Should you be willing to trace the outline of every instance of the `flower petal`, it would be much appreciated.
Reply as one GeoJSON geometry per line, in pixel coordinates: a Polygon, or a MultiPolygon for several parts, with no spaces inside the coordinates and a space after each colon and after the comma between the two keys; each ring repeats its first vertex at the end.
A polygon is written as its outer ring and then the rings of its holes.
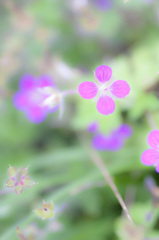
{"type": "Polygon", "coordinates": [[[29,177],[28,177],[24,179],[23,182],[23,187],[31,187],[36,183],[29,177]]]}
{"type": "Polygon", "coordinates": [[[39,87],[43,87],[41,88],[46,87],[55,87],[55,83],[53,81],[51,77],[44,75],[40,77],[39,77],[37,82],[38,86],[39,87]]]}
{"type": "Polygon", "coordinates": [[[122,80],[117,80],[119,81],[115,81],[110,87],[112,94],[119,98],[124,98],[128,95],[130,91],[130,87],[128,83],[126,81],[122,80]]]}
{"type": "Polygon", "coordinates": [[[108,140],[107,149],[110,151],[117,151],[121,149],[123,147],[124,143],[123,139],[121,138],[117,135],[113,133],[109,135],[108,140]]]}
{"type": "Polygon", "coordinates": [[[54,208],[54,204],[51,202],[50,203],[43,202],[42,207],[44,209],[52,210],[53,212],[54,208]]]}
{"type": "Polygon", "coordinates": [[[53,218],[55,216],[55,212],[49,209],[45,210],[47,211],[43,210],[43,217],[44,219],[53,218]]]}
{"type": "Polygon", "coordinates": [[[19,87],[20,85],[20,89],[27,91],[25,90],[31,90],[35,85],[35,80],[34,76],[27,74],[29,75],[24,75],[20,80],[19,87]]]}
{"type": "Polygon", "coordinates": [[[94,136],[92,140],[92,145],[96,150],[101,151],[116,151],[120,150],[123,146],[124,143],[123,140],[118,137],[117,137],[113,134],[112,134],[108,136],[102,134],[98,134],[94,136]]]}
{"type": "Polygon", "coordinates": [[[159,164],[157,164],[155,169],[158,174],[159,172],[159,164]]]}
{"type": "Polygon", "coordinates": [[[159,152],[157,150],[153,149],[149,149],[147,150],[146,150],[142,153],[141,158],[141,162],[145,165],[149,166],[154,165],[158,160],[159,162],[159,152]]]}
{"type": "Polygon", "coordinates": [[[22,191],[23,190],[23,186],[19,184],[14,188],[14,191],[17,192],[15,193],[19,195],[22,191]]]}
{"type": "Polygon", "coordinates": [[[13,180],[8,180],[6,184],[6,186],[10,188],[10,187],[14,187],[15,181],[13,180]]]}
{"type": "Polygon", "coordinates": [[[95,83],[86,81],[86,82],[81,83],[78,88],[78,90],[80,94],[82,97],[82,98],[86,99],[90,99],[95,97],[97,95],[98,89],[95,83]]]}
{"type": "Polygon", "coordinates": [[[47,112],[45,108],[42,108],[38,106],[33,106],[31,107],[30,107],[26,113],[27,117],[31,122],[36,123],[40,123],[45,120],[47,113],[47,112]]]}
{"type": "Polygon", "coordinates": [[[51,201],[49,204],[49,209],[53,211],[54,209],[54,205],[51,201]]]}
{"type": "Polygon", "coordinates": [[[106,83],[104,82],[109,81],[112,75],[112,70],[109,66],[103,65],[101,65],[97,67],[95,71],[95,74],[97,78],[101,83],[106,83]]]}
{"type": "Polygon", "coordinates": [[[35,209],[34,211],[36,215],[40,218],[44,218],[43,214],[44,216],[43,211],[43,209],[37,208],[39,209],[35,209]]]}
{"type": "Polygon", "coordinates": [[[22,168],[21,171],[22,177],[26,177],[28,174],[28,168],[22,168]]]}
{"type": "Polygon", "coordinates": [[[148,136],[148,143],[150,146],[150,147],[154,148],[158,148],[159,146],[159,130],[154,130],[150,132],[148,136]]]}
{"type": "Polygon", "coordinates": [[[26,92],[22,91],[20,92],[18,92],[14,94],[13,99],[13,103],[16,109],[21,110],[27,109],[26,108],[28,104],[28,94],[27,96],[26,92]]]}
{"type": "Polygon", "coordinates": [[[8,177],[11,178],[15,176],[17,172],[17,169],[16,168],[11,166],[10,168],[9,166],[8,173],[8,177]]]}
{"type": "Polygon", "coordinates": [[[115,131],[117,135],[118,134],[121,139],[121,137],[124,138],[128,138],[132,135],[133,131],[131,127],[129,125],[125,124],[121,124],[117,130],[115,131]]]}
{"type": "Polygon", "coordinates": [[[98,131],[99,126],[98,122],[93,122],[89,124],[87,128],[88,132],[93,133],[98,131]]]}
{"type": "Polygon", "coordinates": [[[101,134],[98,134],[94,136],[92,140],[92,144],[93,148],[95,148],[97,150],[102,151],[107,150],[107,137],[105,135],[101,134]]]}
{"type": "Polygon", "coordinates": [[[104,115],[112,114],[115,110],[115,103],[113,99],[107,96],[101,96],[98,100],[97,104],[97,108],[98,112],[104,115]]]}

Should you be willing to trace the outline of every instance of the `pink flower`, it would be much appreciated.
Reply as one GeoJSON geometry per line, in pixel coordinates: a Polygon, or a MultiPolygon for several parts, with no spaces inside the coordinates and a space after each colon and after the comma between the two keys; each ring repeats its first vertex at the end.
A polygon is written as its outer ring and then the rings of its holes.
{"type": "Polygon", "coordinates": [[[85,99],[92,99],[96,97],[97,95],[98,99],[97,104],[97,108],[98,112],[104,115],[112,114],[115,110],[115,103],[113,99],[114,98],[121,99],[119,98],[124,98],[128,95],[130,91],[130,87],[128,83],[126,81],[122,80],[118,80],[113,82],[109,80],[112,78],[112,70],[110,67],[103,65],[96,67],[95,74],[95,83],[93,82],[86,81],[80,84],[78,89],[81,96],[85,99]]]}
{"type": "Polygon", "coordinates": [[[19,86],[20,90],[14,95],[13,100],[14,106],[20,111],[24,111],[24,112],[26,116],[31,122],[35,123],[39,123],[45,120],[46,117],[48,113],[53,112],[57,110],[60,102],[61,101],[61,97],[60,93],[56,90],[55,85],[50,77],[46,76],[42,76],[38,78],[33,77],[35,76],[29,75],[25,75],[21,78],[19,86]]]}
{"type": "Polygon", "coordinates": [[[28,175],[28,168],[22,168],[16,169],[16,168],[11,166],[10,168],[9,166],[8,172],[8,176],[9,180],[7,181],[6,186],[9,188],[13,188],[16,193],[19,194],[22,192],[25,187],[32,187],[35,183],[28,175]]]}
{"type": "Polygon", "coordinates": [[[141,161],[143,164],[148,166],[155,165],[156,169],[156,172],[159,172],[159,130],[154,130],[149,133],[148,138],[147,140],[150,147],[151,148],[146,150],[142,153],[141,157],[141,161]]]}

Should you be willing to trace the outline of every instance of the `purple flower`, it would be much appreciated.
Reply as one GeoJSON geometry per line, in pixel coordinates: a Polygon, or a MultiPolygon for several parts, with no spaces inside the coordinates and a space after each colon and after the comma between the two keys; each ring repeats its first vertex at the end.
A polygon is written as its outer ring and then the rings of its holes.
{"type": "Polygon", "coordinates": [[[155,165],[156,169],[157,170],[155,171],[159,173],[159,130],[154,130],[149,133],[148,138],[147,140],[150,147],[151,148],[146,150],[142,153],[141,157],[141,161],[143,164],[148,166],[155,165]]]}
{"type": "Polygon", "coordinates": [[[98,133],[98,134],[93,137],[92,141],[92,145],[96,150],[101,151],[117,151],[122,148],[123,144],[123,141],[119,141],[121,140],[116,136],[115,135],[115,134],[106,135],[98,133]]]}
{"type": "Polygon", "coordinates": [[[112,0],[93,0],[93,4],[101,10],[110,10],[108,9],[112,8],[113,3],[112,0]]]}
{"type": "Polygon", "coordinates": [[[93,133],[97,131],[99,126],[98,127],[98,123],[97,122],[93,122],[89,124],[87,128],[88,132],[93,133]]]}
{"type": "Polygon", "coordinates": [[[116,134],[118,134],[120,138],[128,138],[132,135],[132,131],[133,132],[131,127],[129,125],[125,124],[121,124],[115,131],[116,131],[116,134]]]}
{"type": "Polygon", "coordinates": [[[56,111],[60,102],[61,98],[61,96],[59,92],[55,89],[55,85],[50,77],[46,76],[42,76],[38,78],[33,77],[35,76],[29,75],[24,75],[21,79],[19,85],[20,90],[14,95],[13,100],[14,106],[20,111],[24,111],[24,112],[26,116],[31,122],[35,123],[39,123],[45,120],[46,117],[48,113],[56,111]]]}
{"type": "Polygon", "coordinates": [[[96,150],[103,151],[117,151],[121,149],[124,145],[126,139],[130,137],[132,134],[132,129],[129,125],[125,124],[123,124],[116,129],[112,131],[109,135],[105,135],[100,133],[95,134],[95,135],[92,140],[92,145],[96,150]]]}
{"type": "Polygon", "coordinates": [[[85,99],[90,99],[94,98],[98,95],[97,108],[98,112],[104,115],[112,114],[115,110],[115,103],[113,99],[114,98],[124,98],[128,95],[130,91],[130,87],[128,83],[126,81],[122,80],[118,80],[113,82],[113,83],[108,81],[112,78],[112,70],[110,67],[103,65],[96,67],[95,74],[95,83],[93,82],[86,81],[80,84],[78,89],[81,96],[85,99]]]}

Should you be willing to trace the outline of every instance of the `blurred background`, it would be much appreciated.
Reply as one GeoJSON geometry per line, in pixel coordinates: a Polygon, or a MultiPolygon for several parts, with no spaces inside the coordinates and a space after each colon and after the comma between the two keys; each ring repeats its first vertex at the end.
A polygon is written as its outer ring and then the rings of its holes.
{"type": "MultiPolygon", "coordinates": [[[[153,167],[143,166],[140,161],[140,157],[143,151],[148,148],[147,139],[149,132],[159,126],[159,7],[158,0],[94,0],[1,0],[0,5],[0,155],[1,162],[0,169],[0,240],[28,239],[32,240],[41,239],[49,240],[53,239],[60,240],[96,240],[159,239],[159,212],[157,207],[159,200],[159,190],[153,181],[159,184],[158,175],[153,167]],[[131,85],[131,94],[124,100],[116,103],[116,110],[113,115],[103,116],[98,113],[94,102],[82,99],[79,94],[66,97],[63,117],[60,121],[58,112],[50,114],[42,124],[33,124],[26,118],[23,112],[18,111],[14,108],[12,99],[14,94],[19,89],[18,84],[21,77],[25,74],[31,74],[35,76],[46,75],[51,77],[60,91],[67,90],[77,90],[80,83],[84,81],[93,81],[94,69],[101,64],[110,66],[116,79],[126,80],[131,85]],[[100,172],[93,164],[83,142],[79,138],[79,134],[86,131],[88,125],[93,121],[97,121],[100,127],[100,131],[106,134],[124,122],[130,125],[133,129],[133,134],[120,151],[116,152],[105,151],[100,154],[114,180],[119,191],[126,202],[136,227],[132,227],[124,217],[120,206],[113,193],[104,180],[100,172]],[[23,191],[20,196],[6,188],[7,172],[9,165],[16,167],[29,167],[29,175],[37,184],[30,188],[23,191]],[[42,199],[54,202],[56,215],[54,219],[43,221],[37,218],[32,211],[41,205],[42,199]],[[24,236],[18,237],[15,227],[19,227],[24,236]]],[[[91,144],[92,135],[87,133],[86,141],[91,144]]]]}

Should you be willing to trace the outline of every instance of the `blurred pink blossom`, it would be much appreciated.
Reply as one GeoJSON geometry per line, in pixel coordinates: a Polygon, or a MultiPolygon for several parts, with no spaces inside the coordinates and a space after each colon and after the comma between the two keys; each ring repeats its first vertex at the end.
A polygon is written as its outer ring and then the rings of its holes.
{"type": "Polygon", "coordinates": [[[60,101],[61,101],[61,97],[60,93],[56,90],[55,85],[51,78],[47,76],[42,76],[38,78],[33,77],[35,76],[29,75],[24,75],[21,79],[19,85],[19,92],[18,92],[14,95],[13,100],[14,105],[19,111],[23,111],[28,119],[32,122],[35,123],[40,123],[45,120],[46,117],[48,113],[56,111],[58,109],[60,101]]]}

